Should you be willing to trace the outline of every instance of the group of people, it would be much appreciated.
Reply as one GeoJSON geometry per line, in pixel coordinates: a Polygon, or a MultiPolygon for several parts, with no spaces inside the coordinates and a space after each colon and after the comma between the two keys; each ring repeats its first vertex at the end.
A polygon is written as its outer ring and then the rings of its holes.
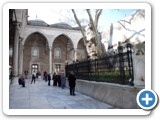
{"type": "MultiPolygon", "coordinates": [[[[58,86],[62,88],[63,90],[65,88],[66,84],[66,78],[64,74],[63,70],[59,73],[61,74],[58,74],[54,73],[52,77],[53,82],[53,86],[58,86]]],[[[68,79],[70,91],[70,95],[71,95],[75,96],[76,94],[75,93],[76,79],[76,78],[73,71],[71,71],[69,76],[68,79]]]]}
{"type": "MultiPolygon", "coordinates": [[[[66,86],[66,78],[63,70],[61,70],[59,74],[54,73],[52,77],[50,76],[52,75],[48,74],[45,70],[43,76],[43,81],[44,79],[46,83],[48,80],[48,86],[52,85],[51,84],[51,80],[53,80],[53,86],[57,86],[62,88],[63,90],[66,86]]],[[[75,95],[75,94],[76,78],[74,74],[74,72],[71,72],[68,78],[69,85],[70,89],[70,95],[75,95]]],[[[28,72],[25,71],[24,74],[25,72],[25,79],[23,75],[18,79],[19,86],[20,85],[22,85],[22,87],[25,87],[25,80],[27,77],[28,72]]],[[[41,73],[38,71],[36,74],[35,70],[32,75],[31,85],[34,81],[34,85],[36,80],[37,78],[38,80],[39,75],[41,78],[41,73]]]]}
{"type": "Polygon", "coordinates": [[[63,69],[59,74],[54,73],[52,77],[53,82],[53,86],[63,87],[61,88],[64,89],[66,85],[66,80],[63,69]]]}

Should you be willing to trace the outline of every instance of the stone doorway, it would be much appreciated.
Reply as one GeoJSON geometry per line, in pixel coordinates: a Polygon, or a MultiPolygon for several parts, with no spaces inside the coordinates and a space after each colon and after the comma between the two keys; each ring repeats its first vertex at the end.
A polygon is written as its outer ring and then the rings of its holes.
{"type": "Polygon", "coordinates": [[[60,72],[61,68],[61,64],[55,64],[55,72],[58,74],[60,72]]]}
{"type": "Polygon", "coordinates": [[[39,69],[39,65],[37,64],[32,64],[31,67],[31,73],[36,72],[37,73],[39,69]]]}

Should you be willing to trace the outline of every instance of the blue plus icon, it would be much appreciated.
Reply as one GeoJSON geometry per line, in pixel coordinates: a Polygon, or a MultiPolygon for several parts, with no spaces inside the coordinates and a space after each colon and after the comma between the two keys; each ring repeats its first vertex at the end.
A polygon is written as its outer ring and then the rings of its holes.
{"type": "Polygon", "coordinates": [[[154,108],[157,103],[157,95],[154,91],[150,90],[146,90],[144,89],[140,91],[137,96],[137,102],[139,106],[143,109],[148,110],[153,108],[153,106],[154,108]]]}
{"type": "Polygon", "coordinates": [[[145,101],[145,104],[148,105],[149,105],[149,101],[154,101],[152,97],[149,97],[149,93],[148,95],[147,92],[145,98],[142,98],[142,101],[145,101]]]}

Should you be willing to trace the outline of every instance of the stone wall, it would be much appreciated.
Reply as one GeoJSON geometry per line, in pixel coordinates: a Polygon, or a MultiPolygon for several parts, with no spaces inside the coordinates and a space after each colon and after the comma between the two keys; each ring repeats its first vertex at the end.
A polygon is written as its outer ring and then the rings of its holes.
{"type": "Polygon", "coordinates": [[[87,81],[81,80],[77,80],[76,83],[76,91],[77,91],[83,94],[87,95],[96,99],[102,101],[106,103],[114,106],[118,108],[127,109],[135,109],[139,108],[137,104],[136,99],[137,93],[142,89],[140,88],[136,88],[132,86],[123,85],[108,83],[101,82],[87,81]]]}
{"type": "Polygon", "coordinates": [[[144,86],[145,86],[145,43],[138,43],[140,44],[136,44],[134,47],[133,59],[134,73],[134,81],[135,85],[144,86]]]}

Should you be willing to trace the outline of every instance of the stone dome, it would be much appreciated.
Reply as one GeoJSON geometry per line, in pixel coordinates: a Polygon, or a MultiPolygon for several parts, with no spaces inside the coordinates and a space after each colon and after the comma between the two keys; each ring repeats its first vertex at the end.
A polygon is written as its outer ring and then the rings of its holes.
{"type": "Polygon", "coordinates": [[[39,26],[48,26],[48,24],[47,23],[40,19],[36,19],[34,20],[30,20],[28,21],[28,25],[39,26]]]}
{"type": "Polygon", "coordinates": [[[59,23],[52,24],[49,26],[53,27],[65,29],[73,29],[71,26],[66,23],[63,22],[59,23]]]}
{"type": "MultiPolygon", "coordinates": [[[[65,29],[77,30],[81,30],[80,29],[79,27],[73,27],[68,24],[64,22],[57,23],[53,24],[50,24],[50,25],[43,21],[44,20],[38,19],[34,19],[36,20],[30,20],[28,21],[28,25],[39,26],[44,26],[48,27],[46,26],[51,27],[65,29]]],[[[83,28],[84,30],[84,26],[82,26],[83,28]]]]}

